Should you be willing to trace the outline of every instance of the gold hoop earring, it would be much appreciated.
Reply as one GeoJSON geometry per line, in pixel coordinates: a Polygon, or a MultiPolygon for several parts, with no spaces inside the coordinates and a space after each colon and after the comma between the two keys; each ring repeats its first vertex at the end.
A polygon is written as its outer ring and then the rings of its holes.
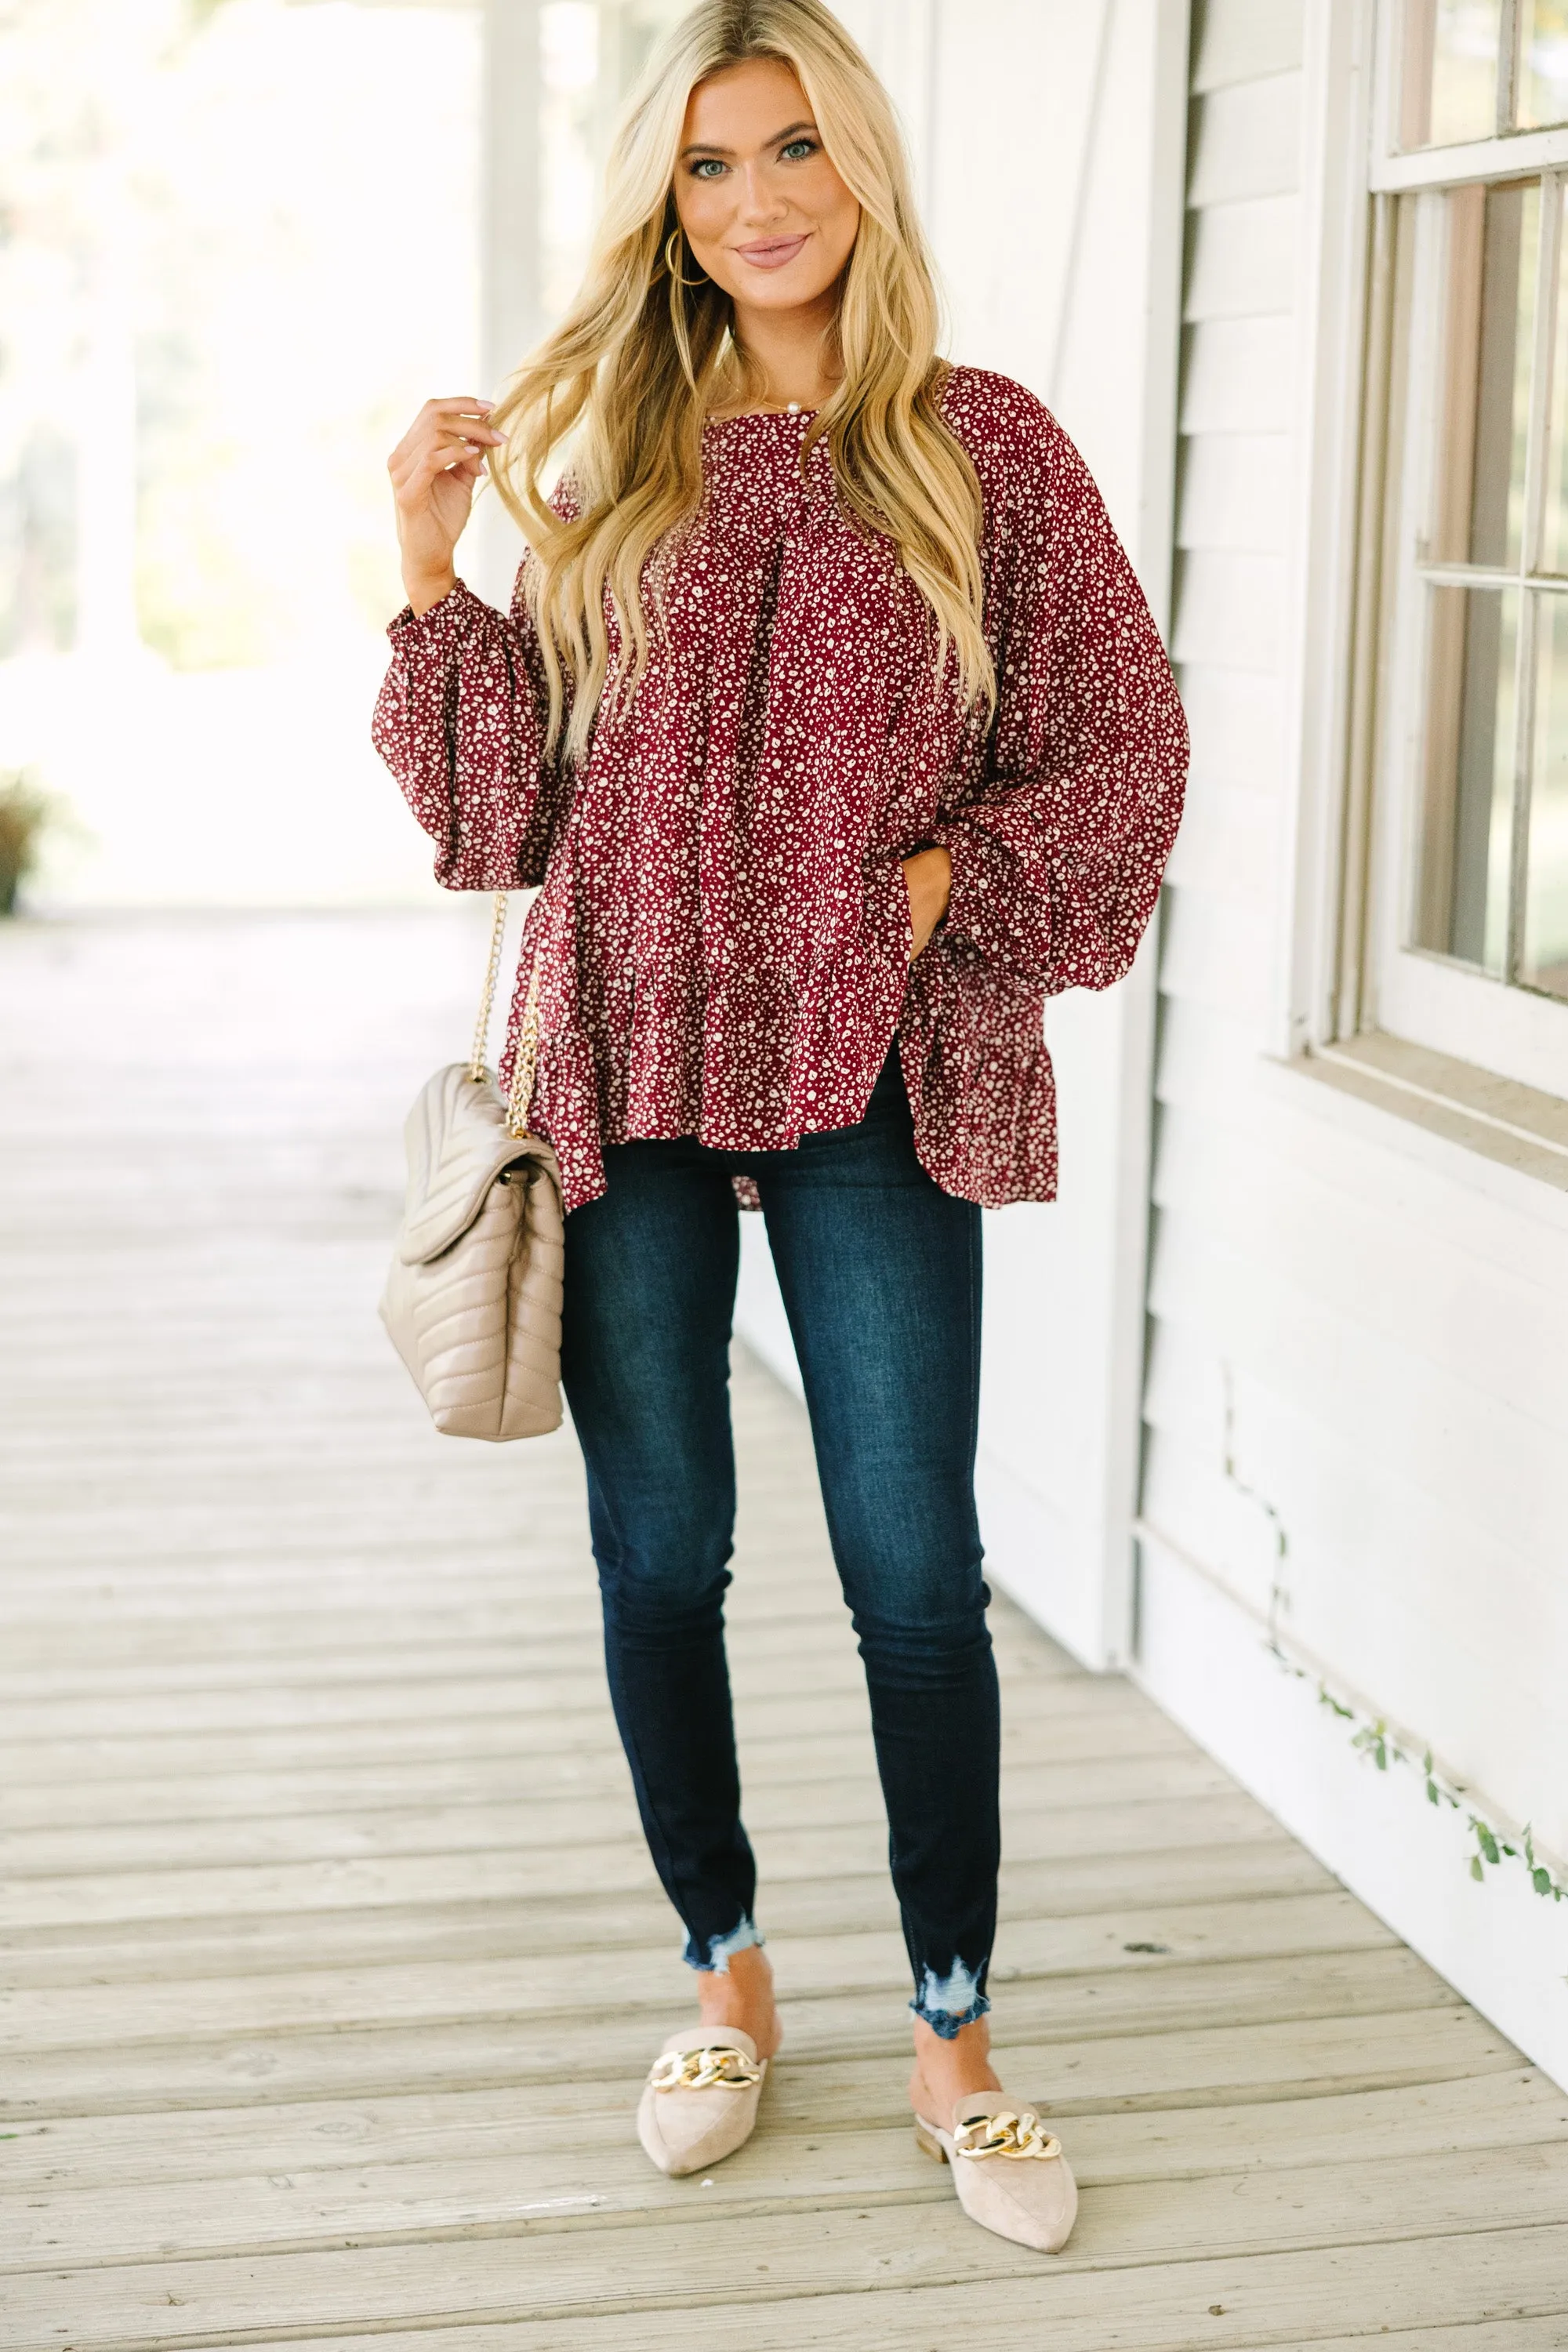
{"type": "Polygon", "coordinates": [[[663,257],[668,273],[676,283],[690,290],[700,288],[710,282],[706,275],[693,279],[688,279],[681,273],[672,248],[683,236],[679,224],[669,234],[663,249],[663,257]]]}

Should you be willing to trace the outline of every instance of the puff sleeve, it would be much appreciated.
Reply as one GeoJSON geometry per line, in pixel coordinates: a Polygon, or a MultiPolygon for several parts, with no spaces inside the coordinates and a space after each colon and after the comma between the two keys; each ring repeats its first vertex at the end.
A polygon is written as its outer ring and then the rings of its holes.
{"type": "Polygon", "coordinates": [[[510,614],[503,616],[459,581],[446,597],[417,618],[407,606],[388,629],[393,654],[373,719],[373,741],[396,780],[419,824],[437,844],[436,877],[452,890],[510,888],[541,882],[562,803],[562,774],[544,745],[545,691],[537,637],[522,595],[521,572],[510,614]]]}
{"type": "Polygon", "coordinates": [[[942,809],[932,838],[951,851],[953,882],[944,930],[1014,979],[1057,992],[1070,987],[1105,988],[1125,974],[1152,911],[1181,813],[1188,755],[1187,729],[1168,660],[1141,588],[1088,469],[1066,434],[1036,401],[1015,412],[996,484],[987,553],[987,633],[996,662],[998,701],[981,769],[942,809]]]}

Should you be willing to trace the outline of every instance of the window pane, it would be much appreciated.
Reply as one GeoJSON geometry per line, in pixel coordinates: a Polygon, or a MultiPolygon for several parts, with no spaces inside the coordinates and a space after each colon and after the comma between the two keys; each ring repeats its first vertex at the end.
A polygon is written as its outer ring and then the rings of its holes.
{"type": "Polygon", "coordinates": [[[1515,570],[1520,562],[1533,341],[1541,195],[1539,183],[1459,190],[1447,199],[1447,311],[1445,360],[1445,420],[1432,550],[1435,560],[1515,570]]]}
{"type": "Polygon", "coordinates": [[[1502,0],[1406,0],[1406,37],[1404,65],[1402,138],[1405,147],[1448,144],[1492,137],[1497,131],[1498,67],[1502,25],[1502,0]]]}
{"type": "Polygon", "coordinates": [[[1525,126],[1551,125],[1568,121],[1568,0],[1521,0],[1521,62],[1520,121],[1525,126]]]}
{"type": "Polygon", "coordinates": [[[1415,943],[1501,975],[1506,962],[1510,836],[1515,762],[1515,676],[1520,597],[1517,591],[1436,588],[1432,595],[1425,824],[1415,943]]]}
{"type": "Polygon", "coordinates": [[[1568,599],[1554,594],[1540,599],[1534,756],[1529,824],[1529,865],[1521,978],[1531,985],[1568,998],[1568,599]]]}
{"type": "MultiPolygon", "coordinates": [[[[1568,276],[1568,242],[1563,244],[1558,269],[1557,310],[1554,324],[1542,540],[1539,569],[1550,573],[1568,573],[1568,293],[1563,287],[1568,276]]],[[[1568,188],[1559,200],[1568,207],[1568,188]]]]}

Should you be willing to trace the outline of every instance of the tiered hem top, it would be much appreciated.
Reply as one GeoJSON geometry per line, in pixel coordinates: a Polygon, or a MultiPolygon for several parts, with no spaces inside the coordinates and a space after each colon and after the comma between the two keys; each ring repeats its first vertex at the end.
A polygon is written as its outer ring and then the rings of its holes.
{"type": "Polygon", "coordinates": [[[1047,995],[1072,986],[1106,987],[1125,973],[1151,914],[1179,818],[1187,757],[1186,727],[1158,632],[1090,478],[1066,435],[1034,397],[1005,377],[957,368],[942,394],[947,420],[974,463],[984,496],[984,628],[996,667],[998,707],[988,722],[962,709],[952,659],[938,677],[931,614],[886,541],[865,534],[839,505],[825,442],[804,453],[809,414],[742,415],[707,427],[702,509],[660,561],[660,614],[647,667],[629,704],[601,706],[586,757],[574,772],[545,751],[543,670],[521,583],[505,617],[459,584],[422,617],[398,616],[374,738],[437,848],[437,878],[463,891],[542,885],[528,919],[502,1075],[509,1073],[530,970],[540,964],[541,1050],[531,1121],[555,1146],[568,1212],[603,1192],[605,1144],[686,1135],[732,1151],[793,1150],[804,1134],[855,1124],[896,1037],[922,1164],[943,1190],[986,1205],[1055,1197],[1056,1102],[1043,1023],[1047,995]],[[902,858],[938,843],[951,851],[953,886],[946,919],[914,964],[902,858]]]}

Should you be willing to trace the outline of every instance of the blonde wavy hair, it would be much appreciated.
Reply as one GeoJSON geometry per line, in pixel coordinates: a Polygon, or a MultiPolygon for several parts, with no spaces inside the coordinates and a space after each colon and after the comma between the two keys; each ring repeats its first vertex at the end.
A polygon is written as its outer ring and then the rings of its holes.
{"type": "Polygon", "coordinates": [[[807,429],[803,454],[826,438],[841,503],[860,528],[887,538],[934,616],[933,658],[940,670],[954,652],[961,692],[968,706],[994,701],[994,672],[982,626],[981,492],[973,468],[940,411],[947,368],[937,359],[938,301],[899,126],[888,96],[862,52],[820,0],[703,0],[659,45],[630,99],[610,150],[604,209],[582,288],[565,320],[521,368],[489,421],[508,438],[490,457],[491,479],[532,550],[523,586],[539,634],[550,695],[550,740],[574,761],[583,757],[601,699],[633,694],[659,614],[644,611],[644,568],[697,514],[702,499],[701,436],[708,414],[757,396],[727,295],[705,277],[692,286],[667,266],[666,247],[678,223],[673,189],[681,131],[692,88],[719,70],[758,58],[787,63],[804,88],[826,152],[862,209],[858,238],[843,278],[837,320],[839,385],[807,429]],[[568,449],[574,509],[565,520],[550,506],[545,484],[564,443],[568,449]],[[612,680],[608,602],[623,649],[612,680]],[[570,680],[572,714],[562,737],[570,680]]]}

